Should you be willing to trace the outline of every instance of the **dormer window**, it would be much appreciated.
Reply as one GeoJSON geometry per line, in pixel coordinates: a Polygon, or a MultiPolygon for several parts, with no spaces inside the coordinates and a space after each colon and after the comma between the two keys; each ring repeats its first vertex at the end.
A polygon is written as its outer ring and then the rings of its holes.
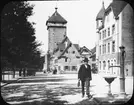
{"type": "Polygon", "coordinates": [[[99,38],[101,41],[101,31],[99,34],[99,38]]]}
{"type": "Polygon", "coordinates": [[[108,36],[110,36],[110,26],[108,29],[108,36]]]}
{"type": "Polygon", "coordinates": [[[113,24],[112,27],[112,34],[116,33],[115,32],[115,24],[113,24]]]}
{"type": "Polygon", "coordinates": [[[115,41],[112,41],[112,52],[115,52],[115,41]]]}
{"type": "Polygon", "coordinates": [[[102,37],[104,40],[104,36],[105,34],[103,29],[102,33],[102,37]]]}

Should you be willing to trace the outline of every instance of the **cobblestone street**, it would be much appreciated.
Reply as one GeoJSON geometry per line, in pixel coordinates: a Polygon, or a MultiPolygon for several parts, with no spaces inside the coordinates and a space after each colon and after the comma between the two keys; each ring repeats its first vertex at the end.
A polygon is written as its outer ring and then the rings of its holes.
{"type": "MultiPolygon", "coordinates": [[[[48,74],[39,73],[41,74],[36,74],[36,76],[26,77],[21,79],[20,78],[18,82],[6,85],[1,88],[1,93],[3,98],[7,103],[17,105],[49,105],[47,104],[54,105],[63,105],[68,104],[79,105],[83,104],[84,105],[97,105],[97,103],[91,99],[90,100],[85,96],[83,99],[81,96],[81,87],[77,87],[77,74],[58,74],[54,75],[50,74],[46,75],[48,74]]],[[[92,95],[95,96],[100,95],[104,95],[106,92],[107,94],[108,89],[106,81],[102,78],[99,78],[97,75],[93,74],[93,79],[91,82],[91,86],[90,90],[92,95]],[[100,81],[102,84],[104,84],[99,86],[100,81]],[[97,87],[98,86],[100,87],[97,87]]]]}

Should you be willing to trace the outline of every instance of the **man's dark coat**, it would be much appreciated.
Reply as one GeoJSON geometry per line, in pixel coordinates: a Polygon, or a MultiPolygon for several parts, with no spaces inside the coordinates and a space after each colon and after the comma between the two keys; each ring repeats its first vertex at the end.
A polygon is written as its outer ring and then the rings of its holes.
{"type": "Polygon", "coordinates": [[[91,81],[92,78],[91,73],[91,69],[90,65],[87,64],[87,69],[83,63],[80,67],[78,74],[78,79],[82,80],[80,81],[85,81],[85,78],[89,78],[91,81]]]}

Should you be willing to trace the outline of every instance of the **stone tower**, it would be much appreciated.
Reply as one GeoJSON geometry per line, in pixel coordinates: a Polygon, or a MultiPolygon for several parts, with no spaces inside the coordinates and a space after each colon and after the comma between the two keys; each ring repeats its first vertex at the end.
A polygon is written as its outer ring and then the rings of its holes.
{"type": "Polygon", "coordinates": [[[67,21],[57,12],[57,8],[55,8],[55,11],[51,17],[50,16],[46,23],[48,32],[48,49],[49,53],[53,53],[53,52],[56,48],[58,44],[59,43],[63,40],[66,35],[66,25],[67,21]]]}

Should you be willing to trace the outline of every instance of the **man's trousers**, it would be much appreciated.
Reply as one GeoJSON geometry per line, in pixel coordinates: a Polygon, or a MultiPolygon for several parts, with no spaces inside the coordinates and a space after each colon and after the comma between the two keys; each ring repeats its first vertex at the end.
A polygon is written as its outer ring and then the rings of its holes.
{"type": "Polygon", "coordinates": [[[82,95],[84,95],[85,93],[85,89],[84,91],[85,84],[86,86],[86,95],[90,95],[90,90],[89,89],[90,85],[90,81],[89,78],[87,78],[83,81],[81,81],[82,91],[82,95]]]}

